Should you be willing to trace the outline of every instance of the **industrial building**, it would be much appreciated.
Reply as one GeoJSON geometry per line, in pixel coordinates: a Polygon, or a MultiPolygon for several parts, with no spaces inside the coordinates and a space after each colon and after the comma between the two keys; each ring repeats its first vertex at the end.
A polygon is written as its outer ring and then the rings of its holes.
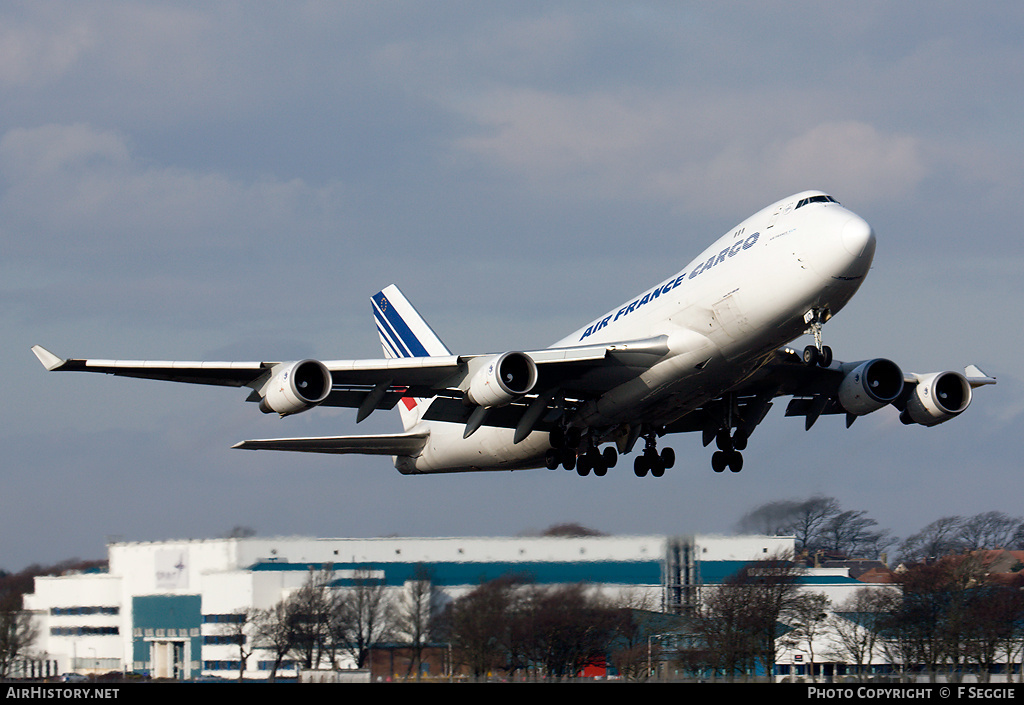
{"type": "MultiPolygon", "coordinates": [[[[749,562],[793,551],[792,537],[744,536],[651,536],[481,538],[477,537],[336,539],[322,538],[236,538],[109,544],[107,571],[35,578],[35,592],[25,596],[25,608],[34,614],[40,634],[35,650],[46,673],[138,673],[162,678],[236,677],[239,669],[238,652],[222,626],[242,609],[271,607],[305,584],[311,571],[331,567],[338,585],[368,572],[394,592],[403,591],[424,567],[445,601],[455,599],[484,581],[512,574],[529,575],[537,584],[591,583],[612,596],[621,592],[646,601],[653,610],[674,613],[693,605],[702,586],[714,585],[749,562]]],[[[862,584],[841,569],[814,570],[804,579],[839,603],[862,584]]],[[[256,652],[246,663],[245,678],[267,677],[273,657],[256,652]]]]}

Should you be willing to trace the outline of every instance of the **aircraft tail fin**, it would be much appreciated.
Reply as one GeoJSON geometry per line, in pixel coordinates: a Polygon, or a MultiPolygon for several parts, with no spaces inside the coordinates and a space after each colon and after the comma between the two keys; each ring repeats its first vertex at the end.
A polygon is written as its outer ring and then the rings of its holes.
{"type": "MultiPolygon", "coordinates": [[[[396,285],[390,285],[372,297],[373,314],[385,357],[392,358],[443,356],[451,355],[450,351],[396,285]]],[[[406,397],[401,400],[399,407],[404,429],[408,431],[418,423],[430,400],[406,397]]]]}

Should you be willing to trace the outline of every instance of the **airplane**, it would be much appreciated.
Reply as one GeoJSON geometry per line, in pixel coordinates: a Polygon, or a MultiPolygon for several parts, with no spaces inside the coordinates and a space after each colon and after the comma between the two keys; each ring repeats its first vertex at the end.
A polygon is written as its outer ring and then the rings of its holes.
{"type": "Polygon", "coordinates": [[[841,363],[823,342],[822,327],[852,299],[870,270],[877,240],[871,225],[824,192],[811,189],[775,202],[728,231],[677,273],[644,290],[545,349],[466,355],[453,354],[400,290],[392,284],[372,297],[372,311],[384,353],[383,359],[274,362],[189,362],[64,359],[37,345],[32,350],[47,370],[99,372],[122,376],[251,388],[248,398],[264,412],[288,416],[322,405],[355,408],[357,424],[376,410],[398,408],[403,426],[401,433],[247,440],[234,448],[345,454],[390,455],[400,474],[418,474],[559,467],[601,477],[642,440],[645,448],[634,459],[635,475],[659,477],[676,462],[673,448],[657,449],[658,439],[670,433],[701,432],[704,446],[716,443],[711,462],[714,472],[740,472],[749,437],[780,396],[789,396],[786,416],[803,416],[808,431],[821,415],[845,414],[847,428],[859,417],[888,406],[896,407],[904,424],[939,425],[961,414],[970,405],[973,389],[997,382],[972,364],[961,372],[904,373],[895,362],[882,358],[841,363]],[[801,352],[784,347],[804,334],[815,340],[801,352]]]}

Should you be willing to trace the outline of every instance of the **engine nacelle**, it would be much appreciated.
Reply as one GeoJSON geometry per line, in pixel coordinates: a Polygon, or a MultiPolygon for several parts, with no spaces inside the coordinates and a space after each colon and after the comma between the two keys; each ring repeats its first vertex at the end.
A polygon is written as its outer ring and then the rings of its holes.
{"type": "Polygon", "coordinates": [[[914,392],[909,398],[905,408],[900,417],[904,424],[916,423],[927,426],[934,426],[956,417],[968,407],[972,399],[972,390],[966,378],[957,372],[940,372],[921,376],[914,392]]]}
{"type": "Polygon", "coordinates": [[[895,363],[886,359],[876,359],[852,364],[856,366],[848,373],[840,384],[838,393],[840,404],[850,414],[863,415],[877,410],[897,399],[903,389],[903,372],[895,363]]]}
{"type": "Polygon", "coordinates": [[[489,359],[474,375],[467,390],[467,398],[474,404],[485,407],[497,407],[506,405],[531,391],[538,379],[537,366],[533,359],[521,352],[507,352],[489,359]]]}
{"type": "Polygon", "coordinates": [[[273,368],[271,377],[261,392],[263,397],[258,408],[265,413],[277,413],[283,416],[304,411],[318,405],[326,399],[332,388],[331,374],[325,365],[317,360],[308,359],[296,362],[278,364],[273,368]]]}

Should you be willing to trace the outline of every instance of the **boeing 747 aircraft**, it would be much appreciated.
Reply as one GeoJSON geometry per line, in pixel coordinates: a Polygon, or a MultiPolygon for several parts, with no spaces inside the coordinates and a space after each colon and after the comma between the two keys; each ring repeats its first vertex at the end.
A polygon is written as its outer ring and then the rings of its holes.
{"type": "Polygon", "coordinates": [[[822,326],[851,300],[869,271],[875,249],[875,234],[866,222],[821,191],[806,191],[774,203],[736,226],[680,270],[545,349],[469,355],[453,354],[395,285],[372,296],[372,307],[385,358],[368,360],[265,362],[188,362],[63,359],[36,345],[32,350],[47,369],[99,372],[124,376],[250,388],[249,398],[264,412],[287,416],[321,405],[356,408],[357,423],[376,410],[398,407],[405,431],[394,434],[248,440],[235,448],[391,455],[400,473],[414,474],[557,467],[600,476],[643,441],[634,463],[636,476],[660,476],[676,462],[672,448],[657,449],[658,438],[677,432],[701,432],[705,447],[714,441],[713,470],[740,472],[748,439],[779,396],[791,397],[785,415],[804,417],[808,430],[822,414],[845,414],[847,427],[858,417],[892,405],[906,424],[937,425],[960,415],[972,401],[972,388],[996,382],[973,365],[960,372],[909,374],[887,358],[840,363],[822,341],[822,326]],[[782,347],[805,333],[816,342],[800,352],[782,347]]]}

